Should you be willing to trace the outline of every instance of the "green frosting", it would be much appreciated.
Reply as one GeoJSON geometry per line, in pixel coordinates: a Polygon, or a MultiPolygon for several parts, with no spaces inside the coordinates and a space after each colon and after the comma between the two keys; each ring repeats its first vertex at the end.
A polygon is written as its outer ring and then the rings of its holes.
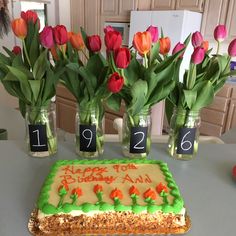
{"type": "Polygon", "coordinates": [[[153,160],[142,160],[138,159],[128,160],[124,159],[120,160],[61,160],[56,162],[52,167],[50,173],[47,177],[41,191],[37,204],[38,208],[44,213],[47,214],[68,213],[74,210],[80,210],[86,213],[92,211],[131,211],[136,214],[146,211],[152,214],[157,211],[161,211],[165,213],[174,213],[176,214],[180,212],[184,205],[184,201],[180,194],[180,192],[168,168],[167,164],[161,161],[153,160]],[[76,205],[71,203],[66,203],[62,204],[59,208],[48,203],[49,197],[49,193],[56,174],[58,170],[61,166],[70,165],[81,165],[85,164],[89,165],[96,164],[129,164],[127,163],[142,164],[155,164],[159,165],[167,183],[167,186],[171,189],[169,194],[174,197],[173,204],[164,203],[161,205],[157,205],[150,202],[146,206],[142,206],[137,204],[133,204],[129,206],[123,205],[121,203],[112,205],[104,202],[98,202],[94,204],[90,203],[84,203],[80,205],[76,205]]]}

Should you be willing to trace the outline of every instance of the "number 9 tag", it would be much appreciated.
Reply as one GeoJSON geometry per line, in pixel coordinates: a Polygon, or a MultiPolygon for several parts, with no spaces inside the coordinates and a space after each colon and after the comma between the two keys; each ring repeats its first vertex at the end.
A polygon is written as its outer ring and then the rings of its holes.
{"type": "Polygon", "coordinates": [[[179,130],[179,133],[177,145],[177,154],[193,154],[194,146],[195,136],[196,132],[196,128],[188,128],[184,127],[179,130]]]}
{"type": "Polygon", "coordinates": [[[91,152],[96,152],[96,125],[81,125],[79,126],[80,132],[79,130],[80,136],[80,151],[91,152]]]}

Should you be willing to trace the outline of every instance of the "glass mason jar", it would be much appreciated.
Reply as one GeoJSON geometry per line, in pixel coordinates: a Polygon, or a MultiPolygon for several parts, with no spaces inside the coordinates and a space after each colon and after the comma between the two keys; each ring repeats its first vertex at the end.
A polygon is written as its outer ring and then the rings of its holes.
{"type": "Polygon", "coordinates": [[[26,127],[26,143],[27,141],[29,155],[36,157],[45,157],[53,155],[57,152],[57,145],[56,122],[56,115],[55,104],[49,104],[51,105],[39,107],[35,106],[27,106],[26,109],[25,121],[26,127]]]}
{"type": "Polygon", "coordinates": [[[123,118],[122,139],[122,148],[124,156],[132,158],[146,158],[148,155],[150,151],[151,143],[151,122],[150,109],[144,109],[139,112],[139,113],[134,116],[133,116],[127,112],[125,112],[123,118]]]}
{"type": "Polygon", "coordinates": [[[168,144],[168,151],[171,156],[175,159],[184,160],[190,160],[196,155],[198,150],[199,136],[199,130],[201,122],[200,111],[192,111],[186,110],[179,108],[175,108],[170,122],[170,130],[168,144]]]}
{"type": "Polygon", "coordinates": [[[96,157],[104,153],[104,110],[102,104],[97,105],[88,105],[85,107],[81,106],[77,106],[76,118],[75,119],[76,125],[75,123],[76,131],[76,152],[79,156],[87,158],[91,158],[96,157]]]}

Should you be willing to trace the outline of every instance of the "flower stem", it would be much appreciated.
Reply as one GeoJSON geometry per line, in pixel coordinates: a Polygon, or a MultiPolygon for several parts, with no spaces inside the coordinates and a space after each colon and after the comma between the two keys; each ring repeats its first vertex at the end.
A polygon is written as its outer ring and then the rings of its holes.
{"type": "Polygon", "coordinates": [[[145,68],[148,68],[148,61],[147,54],[144,54],[144,64],[145,68]]]}
{"type": "Polygon", "coordinates": [[[217,39],[217,50],[216,54],[219,54],[220,48],[220,43],[217,39]]]}
{"type": "Polygon", "coordinates": [[[88,56],[86,54],[82,49],[81,51],[83,55],[84,55],[87,60],[89,60],[88,56]]]}
{"type": "Polygon", "coordinates": [[[32,68],[32,66],[30,62],[29,56],[27,50],[24,38],[22,41],[23,45],[23,49],[28,63],[31,68],[32,68]]]}

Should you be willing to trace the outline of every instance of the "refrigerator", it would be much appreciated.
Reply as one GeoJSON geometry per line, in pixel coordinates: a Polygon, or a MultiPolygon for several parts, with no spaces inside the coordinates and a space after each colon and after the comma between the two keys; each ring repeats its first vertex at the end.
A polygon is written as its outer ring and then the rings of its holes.
{"type": "MultiPolygon", "coordinates": [[[[168,36],[171,41],[171,48],[169,53],[171,53],[175,45],[179,42],[183,43],[185,39],[189,34],[200,30],[202,17],[201,13],[184,10],[173,10],[169,11],[131,11],[130,25],[129,36],[129,46],[132,46],[133,37],[136,32],[142,32],[146,30],[150,25],[157,26],[159,30],[159,38],[161,35],[161,27],[163,30],[164,36],[168,36]]],[[[162,134],[163,121],[164,115],[164,102],[160,102],[152,108],[152,135],[158,135],[162,134]]],[[[183,60],[181,65],[179,77],[182,82],[184,71],[188,68],[190,61],[191,55],[193,51],[193,48],[190,42],[185,52],[183,60]]]]}

